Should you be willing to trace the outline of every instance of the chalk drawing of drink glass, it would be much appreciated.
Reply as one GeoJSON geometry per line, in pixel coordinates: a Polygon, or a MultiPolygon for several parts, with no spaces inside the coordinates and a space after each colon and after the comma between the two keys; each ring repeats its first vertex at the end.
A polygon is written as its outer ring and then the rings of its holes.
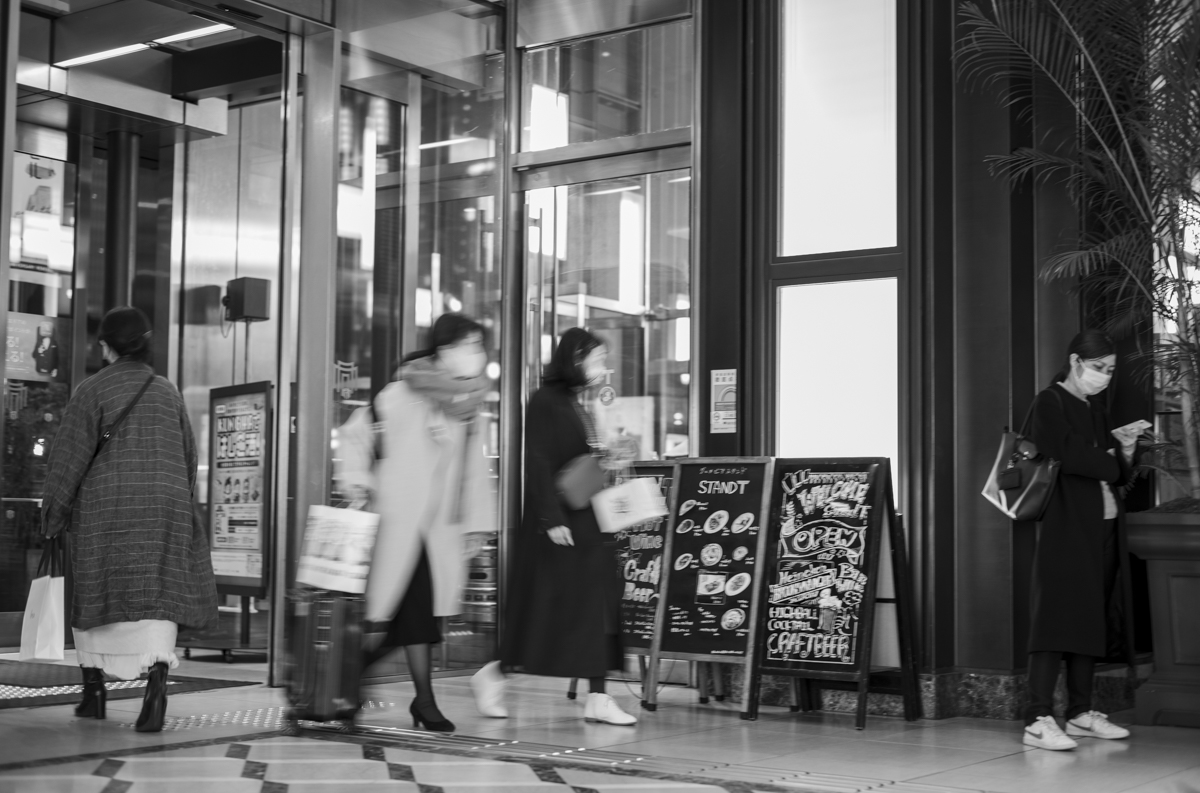
{"type": "Polygon", "coordinates": [[[819,616],[818,631],[832,634],[836,619],[842,607],[842,600],[832,594],[831,588],[822,589],[821,596],[818,601],[819,616]]]}

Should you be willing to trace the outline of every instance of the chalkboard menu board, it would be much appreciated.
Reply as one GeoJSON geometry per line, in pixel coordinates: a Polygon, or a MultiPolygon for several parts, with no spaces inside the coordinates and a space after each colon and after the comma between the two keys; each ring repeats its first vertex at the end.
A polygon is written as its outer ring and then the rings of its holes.
{"type": "MultiPolygon", "coordinates": [[[[623,647],[628,650],[649,651],[653,638],[661,591],[663,558],[666,548],[668,518],[664,516],[621,532],[617,537],[617,554],[622,580],[622,593],[620,623],[623,647]]],[[[651,478],[658,484],[669,505],[676,469],[673,463],[662,462],[636,463],[629,472],[618,477],[618,483],[633,478],[651,478]]]]}
{"type": "Polygon", "coordinates": [[[776,459],[772,476],[772,515],[765,537],[765,572],[759,593],[758,626],[748,702],[743,718],[757,718],[761,677],[765,673],[792,677],[799,710],[812,703],[812,686],[828,681],[857,684],[856,728],[865,728],[868,696],[873,691],[902,694],[906,719],[919,719],[920,705],[913,648],[912,619],[905,535],[895,510],[889,459],[885,458],[776,459]],[[891,684],[872,667],[872,645],[876,623],[876,605],[886,599],[895,607],[900,684],[891,684]],[[884,580],[895,598],[876,598],[884,580]],[[880,560],[886,545],[891,567],[884,569],[880,560]]]}
{"type": "Polygon", "coordinates": [[[798,465],[779,462],[776,472],[778,491],[774,513],[777,517],[767,575],[761,663],[764,667],[795,664],[851,667],[859,662],[870,619],[863,602],[871,603],[884,508],[878,483],[878,463],[871,461],[808,462],[798,465]]]}
{"type": "Polygon", "coordinates": [[[664,655],[745,657],[754,624],[752,605],[759,584],[757,580],[769,494],[769,460],[725,460],[686,460],[679,464],[674,504],[670,517],[670,535],[664,617],[660,653],[664,655]]]}

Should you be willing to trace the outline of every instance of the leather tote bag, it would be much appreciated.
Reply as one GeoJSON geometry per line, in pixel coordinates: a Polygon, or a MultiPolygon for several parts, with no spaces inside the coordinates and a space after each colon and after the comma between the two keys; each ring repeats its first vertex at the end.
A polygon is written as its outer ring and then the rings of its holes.
{"type": "Polygon", "coordinates": [[[1061,463],[1040,453],[1035,444],[1025,436],[1032,414],[1032,405],[1020,433],[1012,432],[1006,427],[1002,435],[997,456],[982,492],[985,497],[1013,521],[1038,521],[1043,517],[1057,482],[1061,463]]]}
{"type": "Polygon", "coordinates": [[[575,458],[562,468],[556,476],[556,489],[561,500],[572,510],[581,510],[590,506],[593,497],[606,487],[606,476],[600,465],[600,457],[595,454],[585,454],[575,458]]]}

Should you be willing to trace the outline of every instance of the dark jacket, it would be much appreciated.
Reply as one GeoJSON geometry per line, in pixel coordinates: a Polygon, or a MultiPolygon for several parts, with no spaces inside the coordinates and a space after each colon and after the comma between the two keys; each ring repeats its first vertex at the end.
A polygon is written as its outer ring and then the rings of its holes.
{"type": "Polygon", "coordinates": [[[524,515],[517,538],[510,574],[511,585],[506,635],[500,658],[504,664],[531,674],[583,678],[599,677],[624,665],[619,633],[620,582],[614,544],[600,531],[593,509],[571,510],[560,500],[555,484],[556,474],[573,459],[590,451],[585,426],[576,409],[574,392],[562,385],[545,385],[529,400],[525,425],[526,458],[524,515]],[[575,546],[561,546],[552,542],[545,532],[557,526],[567,526],[571,531],[575,546]]]}
{"type": "Polygon", "coordinates": [[[1112,422],[1099,397],[1085,403],[1057,384],[1039,393],[1034,402],[1029,436],[1043,454],[1062,462],[1058,482],[1038,529],[1032,581],[1032,619],[1028,651],[1062,651],[1102,658],[1117,655],[1129,661],[1132,649],[1128,602],[1128,570],[1123,507],[1118,488],[1130,481],[1133,469],[1120,452],[1120,445],[1111,434],[1112,422]],[[1100,483],[1107,482],[1113,488],[1117,506],[1115,577],[1106,582],[1104,499],[1100,483]]]}
{"type": "Polygon", "coordinates": [[[217,619],[217,597],[206,530],[193,516],[192,494],[197,468],[197,452],[182,396],[168,380],[157,377],[92,464],[98,438],[126,408],[152,373],[147,365],[120,361],[83,382],[64,410],[62,426],[52,442],[47,466],[48,474],[43,496],[43,519],[47,528],[71,531],[73,586],[72,627],[86,630],[113,623],[153,619],[173,621],[183,626],[202,627],[217,619]]]}

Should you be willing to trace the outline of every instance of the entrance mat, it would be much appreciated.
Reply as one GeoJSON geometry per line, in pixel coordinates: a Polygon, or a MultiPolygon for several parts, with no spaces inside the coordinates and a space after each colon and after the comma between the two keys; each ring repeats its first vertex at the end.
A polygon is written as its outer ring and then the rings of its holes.
{"type": "MultiPolygon", "coordinates": [[[[56,705],[79,702],[83,687],[79,667],[54,664],[10,661],[4,660],[0,662],[0,709],[56,705]]],[[[168,676],[168,695],[231,687],[258,685],[252,681],[237,681],[175,676],[168,676]]],[[[147,680],[110,681],[106,684],[109,699],[127,699],[142,698],[147,680]]]]}

